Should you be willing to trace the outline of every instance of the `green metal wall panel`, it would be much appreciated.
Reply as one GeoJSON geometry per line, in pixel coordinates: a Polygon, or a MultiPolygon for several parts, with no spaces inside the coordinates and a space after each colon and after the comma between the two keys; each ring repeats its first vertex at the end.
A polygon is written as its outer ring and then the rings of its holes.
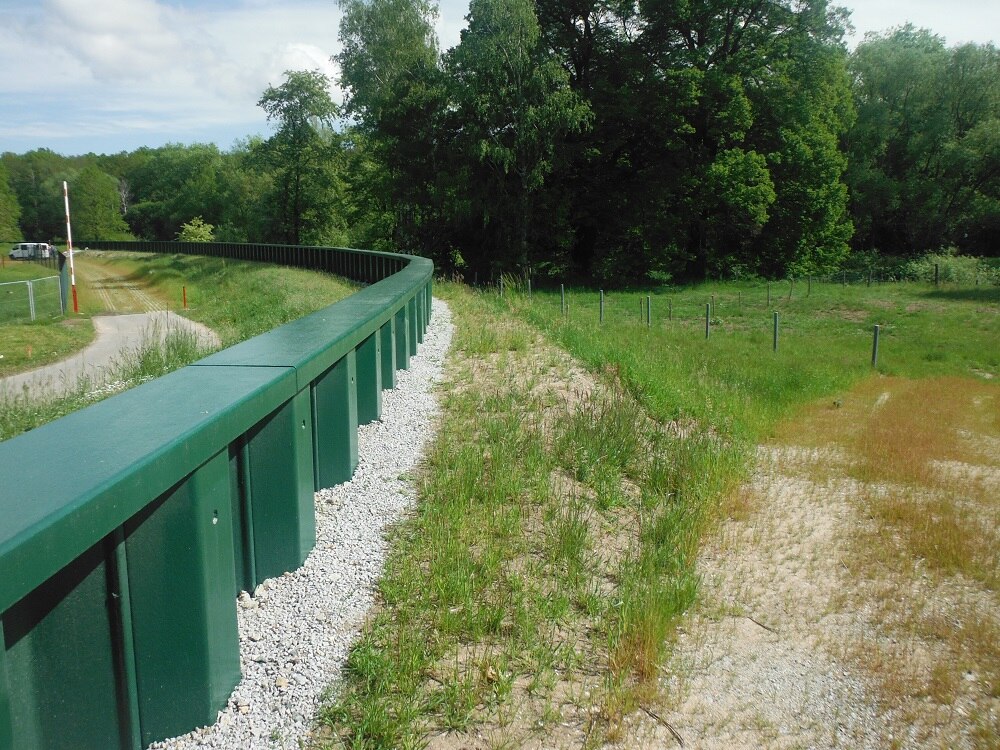
{"type": "Polygon", "coordinates": [[[416,339],[418,344],[423,343],[425,328],[425,309],[426,299],[422,289],[414,297],[417,309],[416,322],[416,339]]]}
{"type": "Polygon", "coordinates": [[[357,430],[358,423],[357,364],[356,354],[352,351],[346,355],[323,375],[315,381],[312,388],[315,431],[315,445],[316,489],[330,487],[350,479],[358,463],[357,430]]]}
{"type": "Polygon", "coordinates": [[[213,723],[240,678],[239,649],[236,609],[228,452],[223,451],[158,499],[125,525],[125,543],[142,745],[186,732],[195,727],[213,723]]]}
{"type": "Polygon", "coordinates": [[[410,349],[408,340],[410,327],[408,321],[408,308],[405,304],[395,315],[395,328],[394,332],[396,355],[396,370],[404,370],[409,368],[410,349]]]}
{"type": "Polygon", "coordinates": [[[0,443],[0,466],[4,467],[0,490],[0,613],[113,531],[295,395],[295,370],[275,367],[186,367],[11,439],[0,443]],[[61,462],[39,461],[37,457],[51,455],[56,445],[61,462]]]}
{"type": "Polygon", "coordinates": [[[409,299],[406,305],[406,314],[408,326],[407,337],[407,342],[409,349],[409,356],[414,356],[417,352],[418,335],[417,332],[419,327],[418,322],[418,313],[416,296],[409,299]]]}
{"type": "Polygon", "coordinates": [[[247,443],[248,481],[248,501],[252,515],[253,560],[256,577],[255,585],[267,578],[275,577],[300,567],[315,544],[315,525],[313,455],[313,421],[309,391],[299,393],[249,434],[247,443]]]}
{"type": "Polygon", "coordinates": [[[393,317],[379,328],[379,334],[381,345],[381,368],[382,388],[387,389],[393,389],[396,385],[396,348],[395,344],[396,318],[393,317]]]}
{"type": "Polygon", "coordinates": [[[3,613],[5,684],[9,706],[8,720],[0,719],[0,736],[9,735],[7,744],[0,743],[3,748],[44,748],[48,750],[102,750],[127,747],[121,728],[124,692],[121,688],[121,674],[116,661],[115,633],[119,632],[109,604],[113,595],[106,558],[106,545],[102,542],[90,549],[3,613]]]}
{"type": "Polygon", "coordinates": [[[381,417],[382,368],[381,339],[378,330],[361,343],[356,350],[357,370],[357,408],[359,424],[367,424],[377,420],[381,417]]]}

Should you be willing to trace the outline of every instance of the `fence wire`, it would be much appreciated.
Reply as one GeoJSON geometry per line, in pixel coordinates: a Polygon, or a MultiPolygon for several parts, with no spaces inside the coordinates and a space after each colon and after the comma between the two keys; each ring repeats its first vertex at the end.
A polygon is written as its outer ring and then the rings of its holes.
{"type": "Polygon", "coordinates": [[[60,317],[63,313],[61,299],[60,276],[52,276],[34,280],[7,282],[0,283],[0,322],[32,321],[60,317]]]}

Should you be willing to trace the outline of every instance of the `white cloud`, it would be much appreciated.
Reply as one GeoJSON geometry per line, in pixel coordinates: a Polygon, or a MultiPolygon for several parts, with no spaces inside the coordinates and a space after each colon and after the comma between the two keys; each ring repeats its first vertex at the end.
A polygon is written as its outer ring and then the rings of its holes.
{"type": "Polygon", "coordinates": [[[461,32],[466,26],[465,17],[468,13],[468,0],[439,0],[439,15],[436,26],[441,50],[445,52],[459,43],[461,32]]]}
{"type": "Polygon", "coordinates": [[[207,60],[185,25],[182,12],[158,4],[153,0],[102,0],[96,3],[89,0],[49,0],[46,4],[48,37],[54,42],[59,41],[91,72],[96,80],[109,82],[142,80],[161,75],[171,61],[184,61],[184,65],[205,64],[207,60]]]}
{"type": "MultiPolygon", "coordinates": [[[[0,10],[0,65],[6,74],[0,80],[0,151],[10,148],[6,141],[37,141],[48,132],[57,141],[71,130],[78,136],[119,131],[130,139],[145,133],[161,132],[160,140],[183,141],[218,125],[227,125],[226,138],[232,140],[231,127],[244,124],[243,136],[265,130],[265,117],[256,104],[265,87],[282,83],[284,70],[317,69],[330,76],[336,72],[330,58],[335,52],[340,11],[332,0],[246,0],[235,7],[176,7],[161,0],[49,0],[29,6],[30,0],[11,0],[16,5],[0,10]],[[72,127],[54,123],[53,114],[72,120],[72,127]],[[8,114],[18,105],[15,122],[8,114]]],[[[20,144],[10,150],[25,150],[20,144]]]]}
{"type": "Polygon", "coordinates": [[[852,22],[858,30],[853,39],[854,45],[862,40],[866,32],[882,32],[909,23],[928,29],[945,38],[949,46],[970,42],[980,43],[997,42],[1000,37],[1000,3],[977,0],[952,0],[946,3],[935,0],[849,0],[843,4],[852,11],[852,22]]]}

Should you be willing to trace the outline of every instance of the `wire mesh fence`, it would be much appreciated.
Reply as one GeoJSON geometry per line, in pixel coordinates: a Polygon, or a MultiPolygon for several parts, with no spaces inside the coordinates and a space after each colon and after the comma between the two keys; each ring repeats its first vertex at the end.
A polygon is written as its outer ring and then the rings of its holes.
{"type": "Polygon", "coordinates": [[[61,276],[51,276],[33,280],[0,283],[0,322],[11,322],[27,320],[33,321],[41,319],[48,319],[61,316],[63,312],[61,294],[61,276]]]}

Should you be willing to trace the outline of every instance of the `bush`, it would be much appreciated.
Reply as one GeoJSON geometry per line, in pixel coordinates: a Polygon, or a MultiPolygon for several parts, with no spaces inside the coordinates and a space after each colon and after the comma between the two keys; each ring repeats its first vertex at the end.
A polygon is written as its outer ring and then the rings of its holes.
{"type": "Polygon", "coordinates": [[[909,261],[902,267],[903,279],[931,282],[935,281],[935,267],[938,271],[938,277],[941,282],[968,285],[980,284],[993,285],[1000,284],[1000,267],[986,259],[971,256],[957,255],[955,248],[945,248],[936,253],[929,253],[909,261]]]}

